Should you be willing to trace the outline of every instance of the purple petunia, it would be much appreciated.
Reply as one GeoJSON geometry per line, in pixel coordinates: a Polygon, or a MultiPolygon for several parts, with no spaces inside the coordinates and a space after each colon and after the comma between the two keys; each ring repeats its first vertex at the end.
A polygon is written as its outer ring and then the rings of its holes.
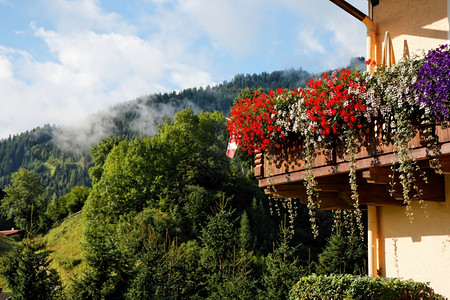
{"type": "Polygon", "coordinates": [[[423,66],[419,69],[417,82],[414,86],[414,88],[418,93],[419,101],[423,103],[429,108],[431,113],[435,115],[438,120],[450,121],[450,45],[443,45],[438,48],[429,51],[424,60],[423,66]]]}

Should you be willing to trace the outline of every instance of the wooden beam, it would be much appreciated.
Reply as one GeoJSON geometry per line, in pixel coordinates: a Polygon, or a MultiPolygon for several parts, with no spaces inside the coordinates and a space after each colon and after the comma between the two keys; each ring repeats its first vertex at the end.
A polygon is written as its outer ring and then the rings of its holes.
{"type": "MultiPolygon", "coordinates": [[[[413,190],[409,193],[409,197],[413,200],[420,200],[430,201],[441,202],[445,201],[445,175],[435,173],[433,169],[422,169],[419,173],[419,171],[414,172],[413,176],[416,180],[415,184],[416,184],[419,190],[422,190],[422,197],[416,197],[417,191],[413,190]],[[427,178],[427,183],[422,179],[424,174],[427,178]]],[[[398,177],[398,173],[396,173],[394,178],[395,182],[393,193],[393,198],[404,201],[403,188],[400,181],[398,177]]],[[[386,186],[389,188],[391,186],[386,186]]]]}
{"type": "Polygon", "coordinates": [[[388,184],[393,180],[390,176],[394,175],[393,174],[392,170],[390,168],[376,167],[372,167],[368,170],[366,170],[362,172],[362,176],[366,181],[367,183],[380,184],[388,184]]]}
{"type": "MultiPolygon", "coordinates": [[[[386,185],[374,184],[358,184],[359,205],[402,205],[402,201],[398,201],[390,195],[386,185]]],[[[318,190],[318,196],[319,198],[327,209],[354,209],[354,203],[351,197],[352,193],[347,182],[344,188],[343,186],[339,191],[328,191],[318,190]]],[[[307,197],[306,188],[300,184],[292,184],[290,185],[282,185],[265,190],[266,193],[278,198],[299,198],[303,204],[307,204],[307,197]]]]}
{"type": "MultiPolygon", "coordinates": [[[[259,179],[259,187],[266,187],[272,185],[276,185],[297,182],[299,182],[305,179],[307,175],[307,170],[298,170],[298,171],[283,173],[268,177],[259,179]]],[[[375,165],[378,167],[383,167],[390,166],[392,162],[397,160],[398,158],[397,154],[393,153],[389,153],[376,156],[374,156],[358,159],[356,163],[358,170],[365,170],[369,169],[375,165]]],[[[313,173],[316,178],[332,176],[339,174],[344,174],[349,172],[349,162],[341,162],[336,164],[329,164],[314,168],[313,173]]],[[[418,160],[427,160],[428,150],[423,147],[419,148],[415,148],[410,151],[411,158],[418,160]]],[[[450,142],[447,142],[440,144],[440,151],[443,155],[450,154],[450,142]]]]}
{"type": "Polygon", "coordinates": [[[257,178],[262,178],[264,175],[264,171],[263,167],[264,159],[262,153],[259,152],[255,154],[254,161],[255,165],[254,170],[254,176],[257,178]]]}
{"type": "MultiPolygon", "coordinates": [[[[440,155],[439,158],[439,162],[441,166],[442,175],[443,174],[450,174],[450,155],[440,155]]],[[[430,167],[434,169],[437,173],[438,171],[439,170],[434,167],[436,166],[431,166],[430,164],[430,167]]]]}

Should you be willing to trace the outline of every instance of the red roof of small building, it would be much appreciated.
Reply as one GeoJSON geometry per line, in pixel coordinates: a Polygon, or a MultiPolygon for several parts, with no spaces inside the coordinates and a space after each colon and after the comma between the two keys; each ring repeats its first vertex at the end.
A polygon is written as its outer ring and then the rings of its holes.
{"type": "Polygon", "coordinates": [[[12,229],[10,230],[6,230],[0,231],[0,234],[2,234],[6,236],[12,235],[21,231],[22,230],[16,229],[12,229]]]}

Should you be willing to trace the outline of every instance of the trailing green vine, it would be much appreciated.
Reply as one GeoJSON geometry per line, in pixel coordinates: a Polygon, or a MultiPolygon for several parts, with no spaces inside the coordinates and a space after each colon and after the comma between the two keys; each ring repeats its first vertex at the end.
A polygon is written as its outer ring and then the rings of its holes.
{"type": "Polygon", "coordinates": [[[305,167],[307,174],[304,183],[306,189],[307,201],[307,205],[309,213],[311,227],[314,238],[318,236],[319,232],[316,220],[315,210],[320,208],[320,201],[319,196],[317,190],[317,181],[313,173],[313,166],[314,158],[313,154],[314,148],[311,144],[309,137],[309,135],[307,135],[303,144],[303,153],[305,161],[305,167]]]}
{"type": "Polygon", "coordinates": [[[356,174],[357,169],[355,156],[357,152],[356,140],[357,140],[356,132],[349,130],[345,132],[346,138],[345,144],[346,148],[346,155],[349,162],[349,182],[351,190],[351,198],[353,201],[353,205],[355,209],[354,212],[356,219],[357,225],[360,232],[361,238],[364,238],[364,231],[362,219],[362,215],[361,210],[359,204],[359,195],[357,189],[358,188],[356,174]]]}

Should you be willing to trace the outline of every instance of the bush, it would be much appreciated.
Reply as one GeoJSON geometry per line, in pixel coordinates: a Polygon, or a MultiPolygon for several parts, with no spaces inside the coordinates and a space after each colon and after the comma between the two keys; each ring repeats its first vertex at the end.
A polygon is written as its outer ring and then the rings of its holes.
{"type": "Polygon", "coordinates": [[[295,284],[290,293],[290,300],[323,300],[327,299],[340,300],[360,299],[399,300],[406,300],[421,299],[425,300],[432,299],[446,299],[443,297],[434,293],[433,289],[425,283],[415,282],[411,280],[404,280],[397,278],[377,278],[365,276],[345,275],[316,275],[314,274],[303,278],[295,284]]]}

